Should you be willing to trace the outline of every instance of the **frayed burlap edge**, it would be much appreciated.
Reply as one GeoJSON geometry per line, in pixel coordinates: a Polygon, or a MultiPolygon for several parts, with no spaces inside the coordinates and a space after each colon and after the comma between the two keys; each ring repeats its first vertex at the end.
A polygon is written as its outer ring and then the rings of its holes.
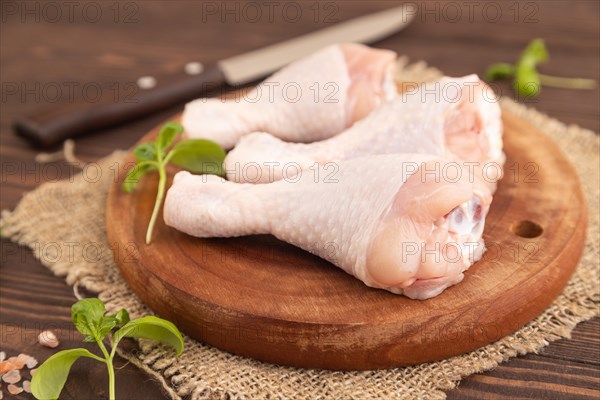
{"type": "MultiPolygon", "coordinates": [[[[573,277],[564,291],[544,313],[514,334],[470,353],[438,362],[404,368],[358,372],[341,372],[284,367],[260,362],[232,355],[185,337],[185,353],[177,359],[168,348],[141,340],[138,352],[118,352],[122,356],[158,380],[171,398],[211,399],[230,398],[265,399],[371,399],[388,397],[442,399],[446,397],[444,391],[455,387],[463,377],[493,368],[503,361],[518,355],[538,351],[552,341],[569,337],[576,324],[599,314],[598,301],[600,296],[599,235],[599,137],[591,131],[574,126],[567,126],[534,110],[507,99],[502,99],[503,108],[530,121],[556,141],[575,166],[585,190],[589,212],[588,235],[583,257],[573,277]]],[[[58,276],[65,276],[68,283],[97,293],[111,311],[126,307],[133,317],[151,314],[150,310],[131,292],[119,274],[106,238],[104,209],[108,190],[114,179],[113,172],[125,153],[119,151],[93,165],[103,173],[95,182],[79,174],[70,182],[45,184],[25,196],[14,212],[4,211],[0,220],[2,235],[33,250],[35,256],[58,276]]],[[[441,73],[421,62],[409,65],[406,58],[400,58],[398,80],[409,82],[434,81],[441,73]]]]}

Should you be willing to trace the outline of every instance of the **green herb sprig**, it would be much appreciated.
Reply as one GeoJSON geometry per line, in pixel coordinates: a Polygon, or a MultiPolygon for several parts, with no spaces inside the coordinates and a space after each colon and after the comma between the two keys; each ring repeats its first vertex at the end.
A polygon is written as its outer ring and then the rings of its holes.
{"type": "Polygon", "coordinates": [[[37,370],[31,381],[31,392],[38,399],[57,399],[60,395],[72,366],[81,357],[87,357],[105,363],[107,367],[109,378],[109,396],[110,400],[115,400],[115,376],[113,364],[116,349],[122,338],[126,337],[150,339],[172,346],[178,357],[183,351],[184,345],[181,333],[172,323],[163,319],[151,316],[130,320],[128,312],[124,309],[112,315],[107,315],[104,303],[96,298],[82,299],[74,304],[71,311],[73,323],[78,331],[85,335],[84,342],[96,342],[102,352],[103,358],[83,348],[70,349],[58,352],[46,360],[37,370]],[[112,330],[121,326],[113,335],[112,348],[109,352],[104,343],[104,339],[112,330]]]}
{"type": "Polygon", "coordinates": [[[152,215],[148,225],[146,236],[146,244],[150,244],[153,231],[166,190],[167,177],[166,166],[170,163],[178,166],[193,173],[209,173],[223,176],[223,169],[222,165],[226,154],[223,148],[210,140],[198,139],[183,140],[173,145],[175,141],[183,132],[183,127],[178,122],[168,122],[162,128],[155,142],[147,142],[139,145],[133,150],[137,161],[135,166],[129,171],[122,185],[123,190],[127,192],[133,192],[141,178],[149,172],[157,170],[159,174],[158,190],[152,215]]]}
{"type": "Polygon", "coordinates": [[[485,73],[488,80],[493,80],[513,78],[515,90],[521,95],[527,97],[533,97],[539,94],[542,86],[573,89],[594,89],[598,83],[592,79],[558,77],[542,74],[537,71],[537,66],[544,63],[549,60],[549,53],[542,39],[534,39],[528,45],[522,53],[520,58],[515,65],[504,63],[498,63],[490,65],[485,73]]]}

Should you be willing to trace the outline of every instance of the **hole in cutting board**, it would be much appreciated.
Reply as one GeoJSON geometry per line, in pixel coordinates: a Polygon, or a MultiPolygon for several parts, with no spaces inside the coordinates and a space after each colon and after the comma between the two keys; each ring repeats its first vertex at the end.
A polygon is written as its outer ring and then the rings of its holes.
{"type": "Polygon", "coordinates": [[[534,238],[540,236],[543,232],[543,228],[538,224],[534,222],[527,220],[523,220],[511,226],[511,231],[518,236],[525,238],[534,238]]]}

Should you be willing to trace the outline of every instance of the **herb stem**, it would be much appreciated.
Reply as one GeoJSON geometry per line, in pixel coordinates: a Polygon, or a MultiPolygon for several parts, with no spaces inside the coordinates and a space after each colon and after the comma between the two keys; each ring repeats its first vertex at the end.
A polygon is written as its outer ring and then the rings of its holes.
{"type": "Polygon", "coordinates": [[[109,379],[109,400],[115,400],[115,376],[113,364],[113,360],[114,352],[111,351],[110,356],[106,348],[106,347],[101,339],[95,339],[102,352],[105,357],[104,361],[107,367],[109,379]]]}
{"type": "Polygon", "coordinates": [[[106,361],[109,379],[109,399],[111,400],[115,400],[115,376],[114,369],[112,361],[112,359],[106,361]]]}
{"type": "Polygon", "coordinates": [[[162,202],[164,197],[167,178],[164,163],[161,161],[159,161],[158,171],[159,173],[159,179],[157,195],[153,211],[148,227],[146,237],[146,244],[150,244],[154,227],[157,219],[162,202]]]}
{"type": "Polygon", "coordinates": [[[539,74],[540,80],[542,84],[546,86],[558,88],[577,89],[594,89],[598,83],[592,79],[576,78],[571,78],[559,77],[541,74],[539,74]]]}
{"type": "Polygon", "coordinates": [[[164,165],[166,165],[170,162],[171,158],[175,155],[175,151],[171,150],[166,156],[163,161],[164,165]]]}

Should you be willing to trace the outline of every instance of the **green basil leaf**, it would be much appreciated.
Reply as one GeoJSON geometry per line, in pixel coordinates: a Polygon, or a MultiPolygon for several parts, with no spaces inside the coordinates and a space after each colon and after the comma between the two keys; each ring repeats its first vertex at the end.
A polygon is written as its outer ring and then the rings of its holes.
{"type": "Polygon", "coordinates": [[[119,310],[114,316],[115,317],[117,321],[117,325],[121,325],[125,324],[130,321],[130,318],[128,312],[124,309],[119,310]]]}
{"type": "Polygon", "coordinates": [[[182,336],[176,326],[170,322],[160,318],[152,316],[148,316],[130,321],[114,334],[114,346],[117,346],[118,342],[124,337],[131,337],[156,340],[174,347],[178,355],[182,354],[184,345],[182,336]]]}
{"type": "Polygon", "coordinates": [[[190,139],[178,143],[172,150],[173,154],[170,161],[174,164],[179,166],[193,173],[216,174],[214,175],[224,176],[223,164],[226,154],[224,149],[216,143],[209,140],[201,139],[190,139]]]}
{"type": "Polygon", "coordinates": [[[121,309],[119,312],[113,315],[104,317],[103,318],[100,324],[99,333],[100,331],[100,337],[103,338],[114,328],[119,325],[122,325],[129,322],[129,315],[125,309],[121,309]]]}
{"type": "Polygon", "coordinates": [[[520,59],[518,63],[520,65],[526,66],[530,68],[533,68],[539,64],[546,62],[549,58],[549,54],[546,48],[544,41],[541,39],[533,39],[528,45],[523,52],[520,59]]]}
{"type": "Polygon", "coordinates": [[[156,152],[155,144],[146,142],[139,145],[135,148],[133,152],[136,157],[137,161],[153,161],[157,159],[156,152]]]}
{"type": "Polygon", "coordinates": [[[33,395],[38,399],[58,399],[66,381],[72,365],[76,362],[79,357],[88,357],[103,362],[104,360],[85,349],[81,348],[77,348],[58,352],[53,355],[37,368],[37,370],[31,381],[31,390],[33,395]]]}
{"type": "Polygon", "coordinates": [[[147,162],[142,162],[136,165],[130,169],[122,184],[122,190],[129,193],[133,192],[136,188],[138,183],[145,174],[156,169],[156,165],[154,162],[146,161],[147,162]]]}
{"type": "Polygon", "coordinates": [[[117,319],[113,316],[107,316],[109,317],[104,317],[99,327],[99,334],[101,338],[105,337],[116,325],[117,327],[117,319]]]}
{"type": "Polygon", "coordinates": [[[163,125],[156,141],[156,149],[157,153],[163,154],[166,149],[172,144],[176,137],[182,133],[184,129],[182,125],[176,122],[171,121],[163,125]]]}
{"type": "Polygon", "coordinates": [[[520,95],[527,97],[532,97],[536,96],[540,93],[541,89],[541,83],[539,75],[535,70],[531,70],[522,68],[518,68],[515,78],[514,84],[515,88],[520,95]]]}
{"type": "Polygon", "coordinates": [[[100,325],[102,322],[105,312],[105,307],[103,302],[97,298],[81,299],[73,305],[71,310],[72,320],[75,326],[80,333],[91,336],[95,338],[99,338],[100,330],[100,325]]]}
{"type": "Polygon", "coordinates": [[[505,63],[497,63],[489,66],[486,72],[486,80],[495,80],[509,78],[513,76],[515,72],[515,68],[513,65],[505,63]]]}

